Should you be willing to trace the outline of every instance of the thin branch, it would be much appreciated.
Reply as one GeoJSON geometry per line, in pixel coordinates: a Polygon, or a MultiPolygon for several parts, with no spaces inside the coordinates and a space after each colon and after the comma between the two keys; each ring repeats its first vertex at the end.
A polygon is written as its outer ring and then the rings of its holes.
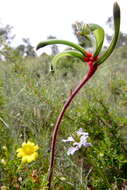
{"type": "Polygon", "coordinates": [[[7,123],[0,117],[0,121],[5,125],[5,127],[9,129],[9,127],[7,123]]]}

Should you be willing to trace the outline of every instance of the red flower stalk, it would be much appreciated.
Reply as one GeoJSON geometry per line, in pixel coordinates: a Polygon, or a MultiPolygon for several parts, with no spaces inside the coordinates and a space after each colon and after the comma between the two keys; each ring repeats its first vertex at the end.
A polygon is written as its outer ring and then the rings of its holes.
{"type": "Polygon", "coordinates": [[[70,96],[69,96],[60,113],[57,119],[53,132],[51,146],[51,156],[50,160],[49,175],[48,182],[49,180],[48,189],[49,190],[50,190],[52,178],[54,165],[55,153],[56,140],[58,132],[58,131],[60,124],[65,112],[72,101],[73,99],[79,91],[88,81],[94,74],[98,67],[98,65],[96,63],[94,64],[95,61],[97,61],[98,57],[93,57],[93,55],[89,53],[87,53],[87,56],[83,58],[87,63],[89,67],[89,69],[86,75],[83,79],[72,92],[70,96]]]}

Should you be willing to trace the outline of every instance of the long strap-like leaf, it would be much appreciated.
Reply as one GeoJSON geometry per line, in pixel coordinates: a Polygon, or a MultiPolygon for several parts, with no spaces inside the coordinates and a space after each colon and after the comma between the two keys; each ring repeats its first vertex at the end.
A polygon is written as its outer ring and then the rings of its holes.
{"type": "Polygon", "coordinates": [[[69,41],[63,40],[58,40],[54,39],[56,40],[49,40],[41,42],[38,44],[36,49],[38,50],[39,49],[48,45],[56,44],[60,44],[67,45],[74,48],[79,51],[80,51],[85,57],[87,53],[86,52],[84,49],[84,48],[81,47],[81,46],[69,41]]]}
{"type": "Polygon", "coordinates": [[[96,49],[94,53],[94,56],[98,56],[102,48],[103,42],[104,42],[104,38],[105,34],[103,28],[98,25],[94,25],[93,28],[94,26],[93,31],[93,33],[96,39],[96,49]]]}
{"type": "Polygon", "coordinates": [[[115,33],[111,43],[108,49],[107,50],[101,57],[98,61],[97,64],[101,64],[102,63],[110,56],[114,49],[116,45],[118,39],[120,27],[120,8],[118,4],[117,3],[116,1],[114,4],[113,11],[114,21],[114,25],[115,33]]]}
{"type": "Polygon", "coordinates": [[[59,60],[61,58],[64,56],[69,56],[78,58],[82,60],[83,60],[83,56],[84,57],[80,52],[74,51],[66,51],[61,53],[60,53],[55,56],[54,57],[52,61],[52,65],[55,66],[55,65],[59,60]]]}

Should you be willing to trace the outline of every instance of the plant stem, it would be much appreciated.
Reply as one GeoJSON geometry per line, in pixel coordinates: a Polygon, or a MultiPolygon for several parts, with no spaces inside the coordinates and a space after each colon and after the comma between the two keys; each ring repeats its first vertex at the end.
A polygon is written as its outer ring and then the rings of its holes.
{"type": "Polygon", "coordinates": [[[48,186],[48,190],[52,189],[51,188],[51,185],[53,173],[54,164],[55,156],[55,151],[57,136],[59,127],[65,112],[72,101],[73,99],[79,91],[88,81],[94,74],[97,68],[97,65],[96,65],[91,62],[88,63],[89,69],[89,70],[85,77],[83,79],[77,86],[72,93],[68,98],[61,111],[57,119],[53,132],[52,137],[51,147],[50,164],[49,169],[48,186]]]}
{"type": "Polygon", "coordinates": [[[9,129],[9,127],[7,123],[0,117],[0,120],[5,126],[6,127],[9,129]]]}
{"type": "Polygon", "coordinates": [[[82,186],[83,182],[83,165],[84,159],[81,159],[80,174],[80,183],[82,186]]]}

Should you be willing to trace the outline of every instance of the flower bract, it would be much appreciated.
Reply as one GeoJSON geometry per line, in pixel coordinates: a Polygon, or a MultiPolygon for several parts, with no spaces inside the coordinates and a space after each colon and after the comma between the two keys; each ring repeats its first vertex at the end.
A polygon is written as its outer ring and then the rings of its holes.
{"type": "Polygon", "coordinates": [[[36,145],[32,142],[28,141],[26,144],[25,142],[23,143],[21,148],[18,148],[16,152],[17,152],[17,157],[22,157],[22,163],[27,163],[25,162],[29,163],[36,160],[38,156],[37,150],[39,149],[38,145],[36,145]]]}

